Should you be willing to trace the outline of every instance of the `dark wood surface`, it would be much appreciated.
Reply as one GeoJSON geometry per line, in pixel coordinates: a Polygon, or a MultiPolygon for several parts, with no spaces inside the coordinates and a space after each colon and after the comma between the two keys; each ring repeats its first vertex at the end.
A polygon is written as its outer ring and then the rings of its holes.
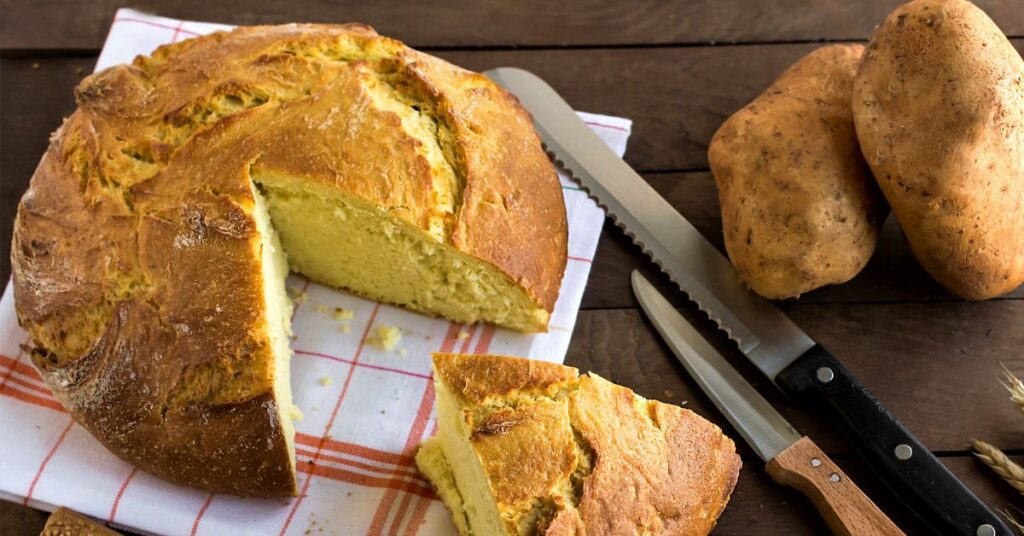
{"type": "MultiPolygon", "coordinates": [[[[626,116],[635,121],[626,160],[721,249],[717,194],[706,161],[706,144],[720,123],[763,89],[792,62],[824,41],[864,40],[897,1],[783,0],[691,0],[624,2],[502,2],[492,0],[469,5],[457,1],[333,3],[320,0],[213,3],[206,0],[140,0],[133,7],[169,16],[222,22],[359,21],[474,70],[509,64],[530,69],[547,79],[577,109],[626,116]]],[[[832,350],[861,381],[981,497],[1000,510],[1024,508],[1021,497],[970,456],[967,440],[976,436],[1002,447],[1017,459],[1024,453],[1024,420],[998,382],[1000,362],[1024,374],[1024,289],[984,303],[967,303],[953,298],[927,276],[910,255],[896,222],[890,217],[874,258],[852,282],[816,291],[780,304],[801,327],[832,350]]],[[[629,386],[646,396],[688,406],[737,436],[659,340],[629,291],[628,272],[639,267],[690,317],[797,428],[814,439],[909,534],[923,533],[923,526],[906,511],[852,451],[836,427],[788,401],[738,354],[631,244],[621,231],[606,223],[567,362],[629,386]]],[[[11,228],[16,204],[52,132],[73,108],[72,87],[92,69],[118,2],[71,0],[44,2],[0,0],[0,278],[8,279],[11,228]]],[[[828,531],[807,499],[772,482],[750,449],[741,444],[745,467],[735,494],[715,533],[725,534],[821,534],[828,531]]],[[[46,514],[5,502],[0,503],[0,534],[34,534],[41,530],[46,514]]],[[[1024,36],[1024,10],[1019,0],[978,1],[1010,36],[1024,36]]],[[[1024,49],[1024,39],[1013,39],[1018,49],[1024,49]]]]}

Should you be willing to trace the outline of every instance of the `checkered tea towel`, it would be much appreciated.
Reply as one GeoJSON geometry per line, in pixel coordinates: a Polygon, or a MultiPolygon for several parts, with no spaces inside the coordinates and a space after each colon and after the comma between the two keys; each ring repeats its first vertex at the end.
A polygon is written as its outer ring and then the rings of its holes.
{"type": "MultiPolygon", "coordinates": [[[[0,458],[0,497],[50,511],[62,505],[119,526],[146,533],[173,534],[328,534],[449,535],[455,532],[448,513],[414,465],[413,456],[416,446],[435,431],[434,402],[429,355],[432,351],[500,353],[556,361],[564,359],[604,219],[602,211],[565,177],[561,178],[569,225],[569,261],[548,334],[524,335],[484,325],[464,326],[364,300],[292,275],[286,284],[299,296],[293,323],[292,385],[296,404],[305,414],[296,425],[300,497],[292,499],[257,500],[215,495],[170,484],[139,471],[109,453],[71,418],[50,394],[19,347],[28,337],[17,325],[10,284],[0,302],[0,458]],[[401,337],[390,351],[383,342],[397,335],[401,337]],[[336,307],[352,314],[338,314],[336,307]]],[[[118,10],[96,68],[101,69],[153,51],[154,47],[229,27],[215,24],[174,20],[123,9],[118,10]]],[[[579,114],[621,156],[632,126],[627,119],[579,114]]]]}

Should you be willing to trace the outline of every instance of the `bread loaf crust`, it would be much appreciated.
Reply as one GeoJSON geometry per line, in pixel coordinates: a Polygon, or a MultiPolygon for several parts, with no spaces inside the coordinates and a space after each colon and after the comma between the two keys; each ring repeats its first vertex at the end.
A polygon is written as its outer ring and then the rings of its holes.
{"type": "Polygon", "coordinates": [[[87,77],[76,89],[78,108],[55,134],[18,208],[11,253],[18,322],[33,335],[32,361],[72,416],[115,454],[146,471],[171,481],[220,493],[261,496],[295,494],[295,481],[285,439],[273,393],[273,352],[267,336],[260,263],[262,243],[254,218],[252,175],[260,171],[286,173],[318,181],[385,210],[426,231],[439,224],[444,231],[439,240],[497,267],[520,285],[546,311],[553,310],[566,260],[567,228],[561,190],[529,117],[514,98],[482,76],[413,50],[362,25],[289,25],[238,28],[185,41],[87,77]],[[448,163],[456,170],[453,210],[439,208],[439,185],[413,137],[403,132],[400,114],[375,106],[373,90],[402,102],[424,102],[433,107],[433,120],[451,139],[448,163]]]}

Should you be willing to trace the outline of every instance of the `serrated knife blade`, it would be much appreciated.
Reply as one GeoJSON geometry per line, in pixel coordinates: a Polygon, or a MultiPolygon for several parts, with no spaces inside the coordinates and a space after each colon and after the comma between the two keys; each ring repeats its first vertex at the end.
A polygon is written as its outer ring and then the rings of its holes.
{"type": "Polygon", "coordinates": [[[533,116],[534,123],[546,147],[571,175],[645,253],[713,320],[768,377],[774,379],[780,371],[814,345],[814,341],[774,305],[745,288],[730,262],[663,198],[610,149],[576,114],[568,104],[545,82],[528,71],[515,68],[498,68],[483,73],[514,94],[533,116]]]}

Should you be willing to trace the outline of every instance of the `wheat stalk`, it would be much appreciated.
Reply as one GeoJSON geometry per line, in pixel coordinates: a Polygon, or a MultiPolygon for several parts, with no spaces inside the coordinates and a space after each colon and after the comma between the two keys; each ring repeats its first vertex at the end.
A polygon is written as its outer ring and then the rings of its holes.
{"type": "MultiPolygon", "coordinates": [[[[1000,512],[1007,520],[1019,534],[1024,534],[1024,526],[1011,514],[1009,510],[1005,509],[1000,512]]],[[[1017,508],[1010,506],[1019,512],[1021,510],[1017,508]]]]}
{"type": "Polygon", "coordinates": [[[1001,364],[1005,377],[1005,381],[1001,381],[1002,385],[1009,391],[1011,401],[1024,413],[1024,383],[1017,377],[1003,364],[1001,364]]]}
{"type": "MultiPolygon", "coordinates": [[[[987,465],[1017,491],[1024,494],[1024,468],[1012,461],[998,448],[986,442],[971,438],[971,442],[977,458],[987,465]]],[[[1005,378],[999,382],[1009,391],[1011,402],[1024,414],[1024,382],[1012,373],[1005,365],[1001,363],[1005,378]]],[[[1010,523],[1018,534],[1024,534],[1024,527],[1007,509],[1000,512],[1010,523]]],[[[1014,507],[1018,512],[1022,511],[1014,507]]]]}
{"type": "Polygon", "coordinates": [[[970,440],[976,456],[987,465],[1019,492],[1024,493],[1024,468],[1012,461],[998,448],[986,442],[975,439],[970,440]]]}

